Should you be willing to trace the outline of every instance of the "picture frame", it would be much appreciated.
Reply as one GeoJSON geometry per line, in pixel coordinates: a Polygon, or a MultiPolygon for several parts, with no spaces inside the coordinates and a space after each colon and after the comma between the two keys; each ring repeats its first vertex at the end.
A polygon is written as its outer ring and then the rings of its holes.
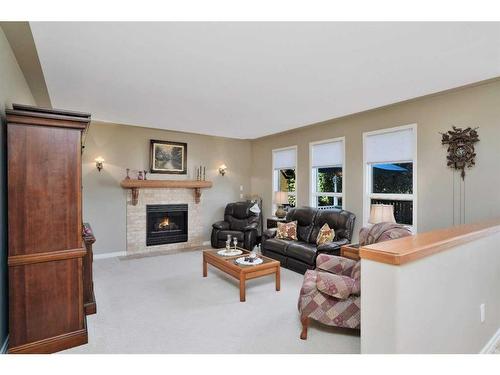
{"type": "Polygon", "coordinates": [[[150,140],[150,173],[175,174],[187,174],[187,143],[156,140],[150,140]]]}

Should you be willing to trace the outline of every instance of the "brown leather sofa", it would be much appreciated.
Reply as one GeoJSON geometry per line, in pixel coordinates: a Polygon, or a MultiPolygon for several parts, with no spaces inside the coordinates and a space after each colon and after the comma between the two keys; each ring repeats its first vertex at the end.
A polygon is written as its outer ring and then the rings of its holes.
{"type": "Polygon", "coordinates": [[[286,222],[297,221],[297,240],[285,240],[276,238],[276,228],[269,229],[263,232],[261,248],[262,254],[269,257],[280,261],[281,265],[294,271],[304,274],[306,270],[315,268],[317,254],[322,253],[334,255],[340,255],[340,246],[350,243],[354,229],[355,215],[348,211],[339,209],[321,210],[310,207],[302,207],[289,210],[286,217],[286,222]],[[333,242],[318,246],[315,244],[320,228],[326,223],[335,230],[335,237],[333,242]]]}

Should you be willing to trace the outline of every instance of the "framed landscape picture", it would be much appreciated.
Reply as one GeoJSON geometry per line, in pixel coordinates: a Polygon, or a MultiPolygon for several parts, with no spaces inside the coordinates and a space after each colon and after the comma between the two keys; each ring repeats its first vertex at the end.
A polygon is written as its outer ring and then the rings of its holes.
{"type": "Polygon", "coordinates": [[[187,143],[174,142],[155,140],[150,140],[150,169],[151,173],[182,174],[187,174],[187,143]]]}

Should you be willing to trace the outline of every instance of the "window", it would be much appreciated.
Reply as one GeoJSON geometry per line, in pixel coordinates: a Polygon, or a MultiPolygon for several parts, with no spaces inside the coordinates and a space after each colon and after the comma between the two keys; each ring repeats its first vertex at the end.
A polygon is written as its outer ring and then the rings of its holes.
{"type": "Polygon", "coordinates": [[[336,139],[310,143],[311,179],[311,202],[311,206],[321,209],[338,208],[343,208],[344,202],[343,196],[344,174],[344,137],[336,139]]]}
{"type": "Polygon", "coordinates": [[[274,212],[276,208],[274,204],[274,193],[278,191],[287,192],[288,196],[288,203],[284,205],[286,207],[295,207],[296,203],[296,161],[297,147],[293,146],[285,149],[273,150],[273,203],[272,212],[274,212]]]}
{"type": "Polygon", "coordinates": [[[365,177],[364,225],[368,224],[371,204],[391,204],[394,208],[394,216],[397,223],[408,225],[416,229],[416,125],[381,130],[374,132],[364,133],[364,143],[365,177]]]}

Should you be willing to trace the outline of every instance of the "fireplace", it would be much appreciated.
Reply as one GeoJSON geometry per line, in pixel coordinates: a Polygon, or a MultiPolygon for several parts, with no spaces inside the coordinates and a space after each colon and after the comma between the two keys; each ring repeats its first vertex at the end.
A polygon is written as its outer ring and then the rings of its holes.
{"type": "Polygon", "coordinates": [[[146,205],[146,245],[149,246],[159,245],[172,243],[187,242],[188,240],[188,204],[167,204],[165,205],[146,205]]]}

